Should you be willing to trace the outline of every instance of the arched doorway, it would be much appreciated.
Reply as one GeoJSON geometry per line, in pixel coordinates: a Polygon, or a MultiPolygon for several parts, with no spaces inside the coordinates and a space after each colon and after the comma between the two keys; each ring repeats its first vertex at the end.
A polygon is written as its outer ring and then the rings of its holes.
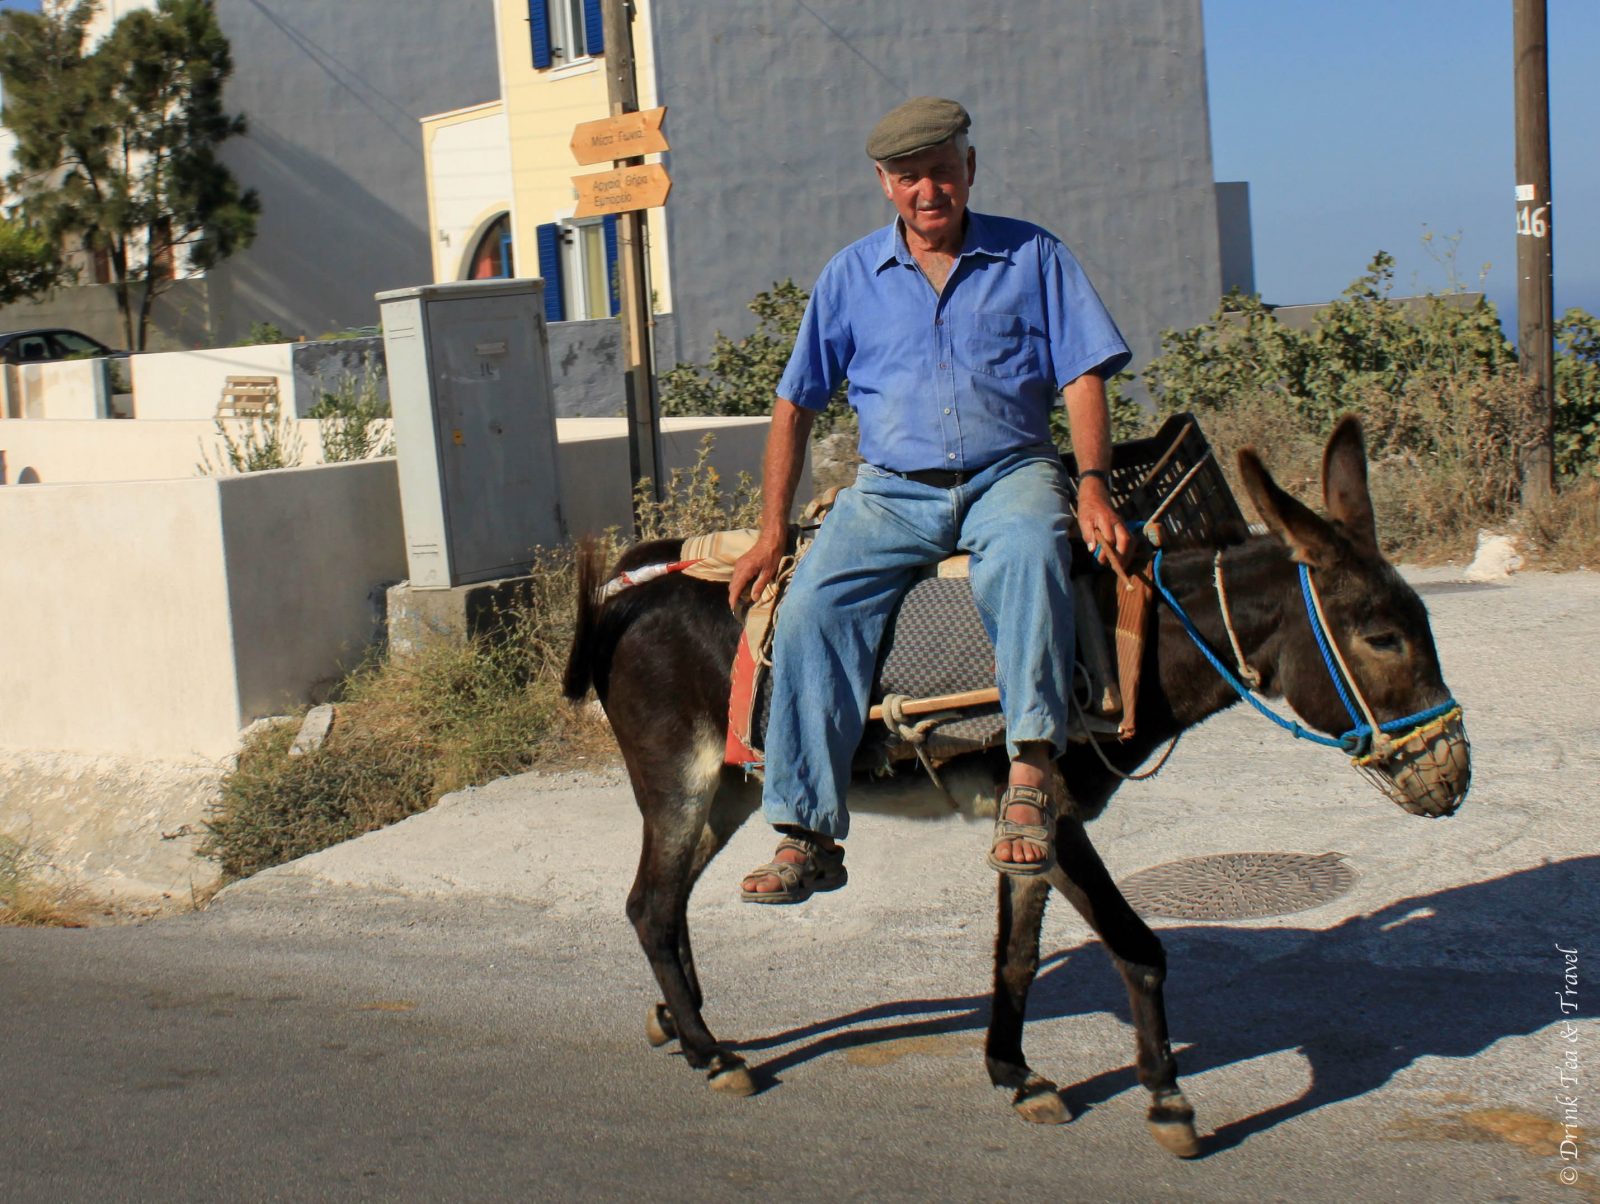
{"type": "Polygon", "coordinates": [[[468,279],[508,278],[514,275],[514,264],[509,213],[502,213],[486,226],[469,260],[468,279]]]}

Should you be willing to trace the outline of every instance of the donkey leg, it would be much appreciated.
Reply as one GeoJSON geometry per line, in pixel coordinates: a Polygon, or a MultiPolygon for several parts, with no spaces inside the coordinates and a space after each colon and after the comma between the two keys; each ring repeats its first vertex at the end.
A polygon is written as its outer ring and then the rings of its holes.
{"type": "MultiPolygon", "coordinates": [[[[694,1007],[703,1009],[703,996],[693,955],[687,912],[689,897],[704,870],[722,849],[737,830],[759,806],[759,792],[741,778],[735,779],[726,774],[701,831],[688,872],[688,881],[679,914],[679,959],[694,1007]]],[[[663,1000],[652,1007],[646,1018],[646,1035],[651,1045],[658,1047],[678,1038],[677,1029],[669,1006],[663,1000]]]]}
{"type": "Polygon", "coordinates": [[[1063,1124],[1071,1118],[1054,1083],[1032,1071],[1026,1064],[1021,1042],[1027,997],[1038,970],[1040,930],[1050,887],[1045,879],[1002,874],[998,876],[998,925],[991,1016],[986,1042],[986,1062],[993,1085],[1014,1090],[1013,1107],[1027,1121],[1043,1124],[1063,1124]]]}
{"type": "Polygon", "coordinates": [[[1202,1151],[1194,1127],[1194,1111],[1177,1085],[1177,1065],[1169,1042],[1163,987],[1166,974],[1165,953],[1158,938],[1128,904],[1093,847],[1081,821],[1069,816],[1058,821],[1057,861],[1048,878],[1063,893],[1102,940],[1127,989],[1136,1036],[1136,1065],[1141,1084],[1152,1094],[1147,1120],[1152,1134],[1161,1146],[1179,1157],[1195,1157],[1202,1151]]]}
{"type": "Polygon", "coordinates": [[[717,805],[720,781],[720,742],[709,741],[682,767],[680,791],[654,788],[644,773],[633,774],[635,791],[646,819],[639,869],[626,910],[665,998],[653,1009],[647,1019],[647,1037],[656,1045],[676,1037],[690,1066],[706,1070],[711,1087],[735,1095],[751,1095],[756,1088],[743,1060],[716,1042],[701,1016],[702,998],[693,965],[686,910],[696,877],[747,814],[735,806],[717,805]]]}

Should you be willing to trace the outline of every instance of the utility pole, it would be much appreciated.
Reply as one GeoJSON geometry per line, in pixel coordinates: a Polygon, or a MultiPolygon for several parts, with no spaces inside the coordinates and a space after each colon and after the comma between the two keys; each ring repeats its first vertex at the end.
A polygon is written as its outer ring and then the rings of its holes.
{"type": "MultiPolygon", "coordinates": [[[[645,240],[646,212],[636,209],[618,214],[618,253],[621,333],[625,360],[625,389],[631,477],[635,496],[642,478],[650,479],[653,499],[663,499],[658,417],[654,381],[651,301],[645,240]]],[[[602,14],[605,64],[611,116],[639,111],[632,28],[633,7],[629,0],[603,0],[602,14]]],[[[642,166],[642,157],[620,160],[620,167],[642,166]]]]}
{"type": "Polygon", "coordinates": [[[1522,375],[1530,387],[1537,442],[1526,451],[1522,467],[1522,495],[1524,502],[1548,501],[1554,488],[1553,441],[1553,276],[1546,0],[1513,0],[1518,294],[1518,346],[1522,375]]]}

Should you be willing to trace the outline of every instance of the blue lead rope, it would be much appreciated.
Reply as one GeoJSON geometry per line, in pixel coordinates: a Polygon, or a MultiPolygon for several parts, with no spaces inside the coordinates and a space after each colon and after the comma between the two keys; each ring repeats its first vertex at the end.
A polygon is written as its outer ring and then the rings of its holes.
{"type": "MultiPolygon", "coordinates": [[[[1299,565],[1302,594],[1310,622],[1326,667],[1354,726],[1341,737],[1334,738],[1306,729],[1302,725],[1279,714],[1260,700],[1215,653],[1162,579],[1163,551],[1158,549],[1153,562],[1153,579],[1157,590],[1201,653],[1242,699],[1293,736],[1328,747],[1339,748],[1352,757],[1361,757],[1371,750],[1373,732],[1356,711],[1343,678],[1328,647],[1328,637],[1311,601],[1308,567],[1299,565]]],[[[1411,728],[1442,716],[1458,705],[1452,698],[1432,708],[1380,724],[1380,731],[1390,733],[1411,728]]]]}

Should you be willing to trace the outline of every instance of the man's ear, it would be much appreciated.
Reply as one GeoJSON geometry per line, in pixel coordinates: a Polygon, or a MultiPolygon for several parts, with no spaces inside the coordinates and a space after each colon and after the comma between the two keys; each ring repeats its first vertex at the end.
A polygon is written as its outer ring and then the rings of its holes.
{"type": "Polygon", "coordinates": [[[1245,448],[1238,453],[1238,468],[1247,493],[1258,514],[1273,535],[1288,546],[1295,560],[1313,567],[1329,567],[1337,560],[1339,551],[1337,535],[1329,524],[1278,486],[1269,474],[1254,448],[1245,448]]]}
{"type": "Polygon", "coordinates": [[[968,188],[972,186],[975,180],[976,155],[974,147],[969,146],[967,150],[967,160],[966,164],[968,176],[968,188]]]}
{"type": "Polygon", "coordinates": [[[887,174],[881,165],[875,164],[875,169],[882,191],[886,198],[892,202],[894,198],[891,185],[887,174]]]}
{"type": "Polygon", "coordinates": [[[1336,425],[1325,448],[1322,470],[1324,505],[1329,516],[1340,524],[1356,549],[1363,554],[1374,556],[1379,555],[1374,516],[1367,478],[1367,462],[1360,419],[1348,414],[1336,425]]]}

